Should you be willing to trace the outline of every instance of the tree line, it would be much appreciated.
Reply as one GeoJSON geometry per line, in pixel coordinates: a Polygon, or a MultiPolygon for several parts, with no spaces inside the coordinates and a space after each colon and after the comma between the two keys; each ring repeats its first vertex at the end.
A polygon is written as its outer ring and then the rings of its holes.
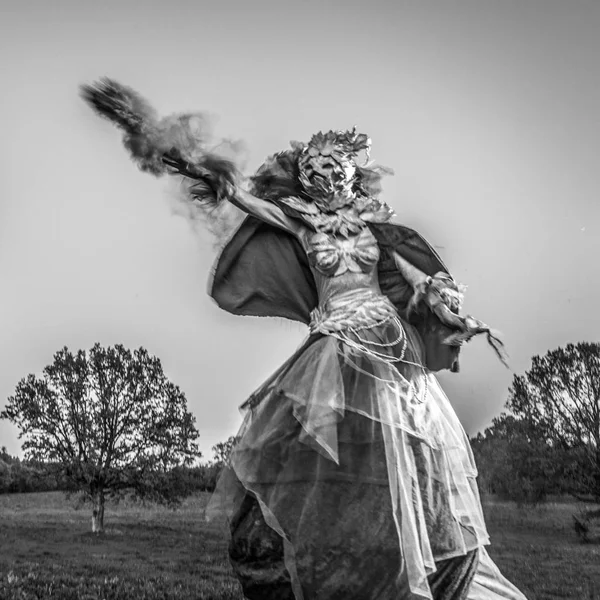
{"type": "Polygon", "coordinates": [[[40,376],[31,374],[21,379],[0,414],[18,428],[26,461],[21,462],[6,456],[2,470],[8,491],[51,488],[77,491],[92,504],[92,530],[103,532],[106,500],[132,497],[174,506],[196,489],[213,489],[218,472],[222,467],[220,454],[211,464],[201,465],[197,440],[199,436],[194,417],[188,410],[186,398],[181,389],[167,378],[159,359],[143,348],[132,351],[120,345],[105,348],[96,343],[91,349],[72,352],[66,347],[55,353],[53,362],[44,368],[40,376]]]}
{"type": "MultiPolygon", "coordinates": [[[[24,461],[9,455],[4,447],[0,453],[0,493],[58,490],[83,494],[93,506],[93,531],[102,532],[105,501],[127,496],[174,505],[196,490],[213,490],[220,471],[227,462],[236,440],[232,437],[213,447],[214,459],[202,465],[197,443],[199,433],[183,392],[165,376],[160,360],[142,348],[132,351],[120,345],[105,348],[97,344],[89,350],[72,352],[65,347],[54,355],[54,361],[38,376],[31,374],[19,381],[0,416],[17,426],[25,455],[24,461]]],[[[504,412],[471,441],[479,473],[480,490],[519,502],[542,502],[551,494],[569,494],[579,499],[600,502],[600,344],[582,342],[533,357],[530,370],[513,378],[504,412]]]]}
{"type": "MultiPolygon", "coordinates": [[[[79,492],[79,487],[66,474],[61,465],[21,459],[8,453],[4,446],[0,450],[0,494],[46,492],[58,491],[71,494],[79,492]]],[[[214,491],[218,477],[222,468],[222,464],[215,455],[215,459],[190,467],[181,467],[173,469],[170,474],[170,483],[178,489],[190,494],[200,491],[214,491]]]]}
{"type": "Polygon", "coordinates": [[[534,356],[530,368],[524,375],[514,375],[504,412],[493,420],[491,426],[471,440],[479,472],[480,487],[483,491],[523,503],[539,503],[554,495],[569,495],[579,500],[600,502],[600,344],[584,342],[550,351],[543,356],[534,356]]]}

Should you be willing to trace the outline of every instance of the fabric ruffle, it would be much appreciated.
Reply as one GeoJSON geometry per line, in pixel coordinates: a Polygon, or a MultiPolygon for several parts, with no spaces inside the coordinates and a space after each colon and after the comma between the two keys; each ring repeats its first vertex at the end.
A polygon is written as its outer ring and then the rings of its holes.
{"type": "Polygon", "coordinates": [[[371,555],[379,556],[381,575],[399,593],[407,588],[418,597],[432,598],[426,577],[436,569],[434,562],[461,555],[489,542],[475,480],[477,473],[466,435],[436,378],[421,367],[421,342],[410,326],[391,321],[359,332],[354,348],[333,336],[313,336],[243,405],[247,412],[232,458],[232,471],[222,478],[207,510],[208,518],[224,514],[231,518],[247,490],[257,498],[268,525],[284,539],[285,558],[297,599],[315,597],[312,591],[338,590],[343,578],[358,584],[355,573],[363,573],[371,555]],[[392,362],[401,345],[404,349],[403,362],[392,362]],[[372,344],[382,358],[363,349],[372,344]],[[401,332],[405,338],[405,345],[396,343],[401,332]]]}

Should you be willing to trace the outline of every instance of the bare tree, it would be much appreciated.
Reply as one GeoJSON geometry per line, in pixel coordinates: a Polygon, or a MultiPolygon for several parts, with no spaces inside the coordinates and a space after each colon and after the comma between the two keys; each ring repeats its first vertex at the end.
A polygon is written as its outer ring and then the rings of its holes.
{"type": "Polygon", "coordinates": [[[170,485],[170,475],[176,467],[189,465],[200,455],[196,441],[199,436],[193,415],[187,411],[186,399],[182,391],[165,377],[160,360],[141,348],[132,352],[121,345],[105,348],[97,344],[88,351],[80,350],[74,354],[65,347],[55,354],[53,363],[45,368],[41,377],[30,374],[19,382],[0,417],[9,420],[19,428],[26,458],[56,464],[68,481],[87,495],[93,503],[92,529],[96,532],[103,532],[105,499],[131,492],[141,497],[164,502],[176,502],[184,492],[180,486],[170,485]]]}

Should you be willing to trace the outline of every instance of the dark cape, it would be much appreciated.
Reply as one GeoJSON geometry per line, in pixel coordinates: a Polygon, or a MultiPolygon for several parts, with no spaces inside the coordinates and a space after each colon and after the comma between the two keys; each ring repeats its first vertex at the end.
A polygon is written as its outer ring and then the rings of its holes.
{"type": "MultiPolygon", "coordinates": [[[[220,308],[235,315],[281,317],[306,324],[310,322],[310,313],[318,304],[317,292],[306,254],[299,242],[293,235],[249,215],[222,251],[215,266],[209,292],[220,308]]],[[[427,275],[448,271],[438,254],[426,240],[415,231],[402,225],[386,223],[368,225],[382,250],[378,266],[379,283],[382,291],[393,302],[400,314],[404,313],[414,290],[397,269],[391,252],[395,251],[427,275]]]]}
{"type": "MultiPolygon", "coordinates": [[[[221,308],[236,315],[281,317],[307,324],[310,320],[310,313],[318,304],[317,291],[305,252],[295,236],[252,217],[247,217],[222,252],[216,264],[209,293],[221,308]]],[[[243,500],[230,521],[231,535],[229,553],[233,569],[244,590],[244,596],[250,600],[295,600],[291,576],[285,558],[283,539],[266,521],[254,493],[242,492],[243,500]]],[[[391,251],[395,251],[426,274],[433,275],[439,272],[449,272],[433,248],[414,230],[396,224],[368,224],[381,249],[378,271],[381,290],[390,298],[402,315],[414,291],[397,269],[391,251]]],[[[472,550],[465,555],[438,562],[436,571],[427,578],[435,600],[466,600],[478,563],[478,550],[472,550]]],[[[379,569],[398,563],[396,531],[384,529],[380,535],[391,535],[388,545],[382,541],[381,552],[376,561],[379,569]]],[[[357,506],[362,513],[384,512],[381,497],[368,486],[360,492],[362,500],[357,506]]],[[[279,375],[315,340],[311,336],[305,344],[274,376],[279,375]]],[[[262,397],[261,391],[269,388],[267,381],[244,406],[248,406],[262,397]]],[[[381,572],[381,582],[374,581],[373,585],[389,585],[381,572]]],[[[353,490],[347,497],[356,497],[358,487],[353,483],[353,490]]],[[[337,563],[333,559],[327,567],[335,571],[337,563]]],[[[346,590],[348,583],[339,581],[340,588],[346,590]]],[[[229,476],[236,479],[232,471],[229,476]]]]}

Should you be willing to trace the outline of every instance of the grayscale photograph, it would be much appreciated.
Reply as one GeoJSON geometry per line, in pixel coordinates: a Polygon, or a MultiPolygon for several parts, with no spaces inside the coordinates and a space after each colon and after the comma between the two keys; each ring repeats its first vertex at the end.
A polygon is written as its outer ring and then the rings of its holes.
{"type": "Polygon", "coordinates": [[[2,81],[0,219],[0,600],[600,600],[600,2],[595,0],[170,0],[55,0],[7,0],[0,19],[2,81]]]}

